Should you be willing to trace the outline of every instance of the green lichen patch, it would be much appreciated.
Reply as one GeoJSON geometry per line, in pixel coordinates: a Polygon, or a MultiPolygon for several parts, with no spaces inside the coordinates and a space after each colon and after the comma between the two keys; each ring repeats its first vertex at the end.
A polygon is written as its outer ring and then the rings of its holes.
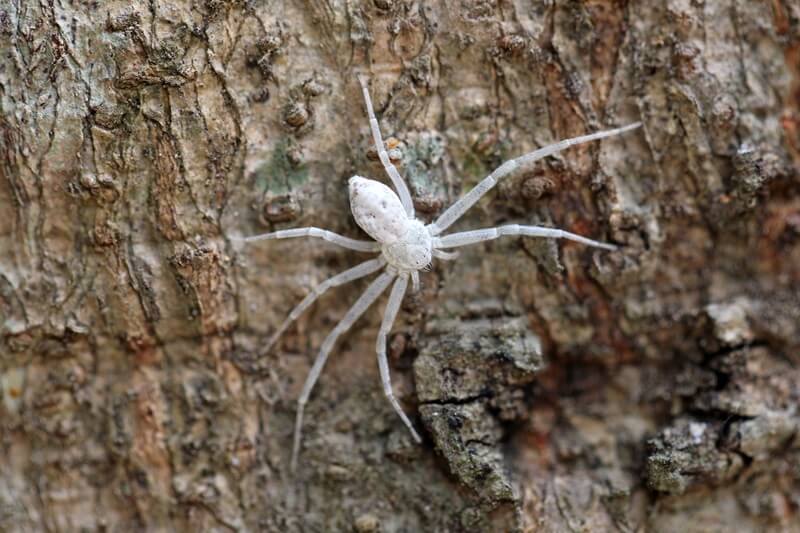
{"type": "Polygon", "coordinates": [[[303,184],[308,180],[309,172],[307,166],[302,164],[296,154],[297,150],[290,140],[282,139],[277,142],[267,161],[256,169],[253,174],[253,180],[255,188],[266,193],[279,194],[287,194],[293,189],[303,184]]]}
{"type": "Polygon", "coordinates": [[[446,333],[428,339],[414,366],[418,398],[423,402],[449,402],[462,401],[481,396],[501,397],[513,388],[518,388],[530,382],[538,371],[544,366],[539,339],[526,326],[524,319],[514,318],[502,321],[476,320],[467,322],[455,321],[440,325],[446,333]]]}
{"type": "Polygon", "coordinates": [[[420,415],[439,452],[445,459],[452,474],[475,493],[479,504],[478,511],[465,515],[470,523],[491,524],[494,529],[503,523],[501,530],[514,530],[519,527],[520,499],[505,467],[501,444],[504,434],[502,422],[523,418],[526,412],[523,387],[532,381],[538,371],[544,367],[539,338],[528,329],[524,318],[508,318],[500,320],[481,319],[466,321],[450,320],[432,325],[414,366],[417,395],[421,402],[420,415]]]}
{"type": "Polygon", "coordinates": [[[682,494],[692,486],[706,482],[719,483],[732,479],[744,466],[743,458],[738,454],[717,448],[717,442],[720,436],[721,424],[688,419],[677,420],[673,425],[665,429],[648,443],[650,449],[645,468],[645,476],[649,487],[657,491],[673,494],[682,494]]]}

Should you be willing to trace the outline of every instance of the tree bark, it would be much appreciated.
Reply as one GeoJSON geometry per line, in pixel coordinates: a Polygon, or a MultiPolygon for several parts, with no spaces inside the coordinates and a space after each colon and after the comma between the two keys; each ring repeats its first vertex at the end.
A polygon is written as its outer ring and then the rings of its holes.
{"type": "Polygon", "coordinates": [[[0,505],[1,531],[698,531],[800,531],[800,351],[800,7],[794,1],[585,0],[155,1],[140,4],[13,0],[0,5],[0,505]],[[312,286],[366,257],[314,239],[237,244],[231,237],[311,225],[363,239],[349,212],[346,179],[355,174],[387,181],[373,147],[356,76],[368,74],[377,114],[393,159],[409,183],[419,215],[430,221],[500,163],[556,140],[642,120],[642,130],[569,150],[513,173],[456,225],[462,229],[517,223],[550,225],[621,245],[615,253],[547,240],[508,238],[464,249],[455,262],[436,261],[422,276],[422,290],[407,297],[389,340],[394,389],[425,439],[417,446],[383,397],[373,347],[384,299],[337,344],[309,403],[299,471],[291,476],[288,466],[297,396],[321,342],[368,283],[364,280],[330,291],[265,354],[263,343],[312,286]]]}

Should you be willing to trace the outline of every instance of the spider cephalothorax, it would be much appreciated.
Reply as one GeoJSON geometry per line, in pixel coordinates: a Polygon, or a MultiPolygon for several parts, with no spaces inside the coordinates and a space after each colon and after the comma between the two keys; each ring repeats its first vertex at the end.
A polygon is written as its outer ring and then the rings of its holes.
{"type": "Polygon", "coordinates": [[[291,465],[295,470],[300,444],[304,407],[335,342],[394,281],[379,331],[376,348],[384,393],[417,442],[422,441],[392,392],[386,353],[386,338],[397,314],[410,278],[416,288],[419,283],[418,272],[430,263],[432,258],[453,259],[456,255],[445,250],[496,238],[515,235],[569,239],[591,246],[612,250],[617,247],[554,228],[513,224],[440,236],[442,232],[456,221],[501,179],[519,167],[562,150],[570,146],[619,134],[640,127],[639,123],[561,141],[505,162],[430,224],[426,225],[415,217],[412,199],[407,186],[389,159],[372,106],[366,83],[362,78],[361,83],[373,138],[380,159],[397,192],[379,182],[358,176],[350,178],[349,187],[351,211],[357,223],[374,241],[356,240],[314,227],[284,230],[245,238],[246,241],[289,238],[307,236],[321,238],[347,248],[364,252],[380,252],[380,256],[364,262],[321,283],[292,310],[287,318],[268,340],[267,349],[271,347],[285,329],[326,290],[383,270],[368,287],[324,341],[305,382],[298,400],[291,465]]]}

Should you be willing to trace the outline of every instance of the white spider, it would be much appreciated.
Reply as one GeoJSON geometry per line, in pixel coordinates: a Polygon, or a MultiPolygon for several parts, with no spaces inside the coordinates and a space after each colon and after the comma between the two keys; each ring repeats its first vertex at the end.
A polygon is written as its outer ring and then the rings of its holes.
{"type": "Polygon", "coordinates": [[[416,291],[419,286],[419,271],[429,265],[433,257],[447,260],[454,259],[457,254],[444,251],[508,235],[562,238],[609,250],[617,249],[614,245],[599,242],[560,229],[513,224],[440,236],[501,179],[519,167],[578,144],[620,134],[642,126],[639,122],[623,127],[560,141],[504,163],[437,218],[433,223],[426,225],[415,217],[412,199],[406,184],[389,159],[373,109],[365,79],[360,78],[373,138],[380,159],[397,192],[379,182],[358,176],[349,178],[349,194],[352,213],[357,224],[377,242],[352,239],[332,232],[314,227],[290,229],[252,236],[240,240],[249,241],[303,237],[317,237],[352,250],[381,253],[378,257],[364,262],[322,282],[294,308],[268,341],[266,349],[270,348],[293,321],[318,298],[329,289],[384,270],[368,287],[324,341],[305,382],[298,401],[291,464],[292,472],[296,469],[301,437],[304,408],[334,344],[375,301],[395,279],[377,338],[376,348],[380,373],[385,394],[417,443],[422,441],[393,394],[386,354],[386,338],[394,321],[407,288],[409,276],[416,291]]]}

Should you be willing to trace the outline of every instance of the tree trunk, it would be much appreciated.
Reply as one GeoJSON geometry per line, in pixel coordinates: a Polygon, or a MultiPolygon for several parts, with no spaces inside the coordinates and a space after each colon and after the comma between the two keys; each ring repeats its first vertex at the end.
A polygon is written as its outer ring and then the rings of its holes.
{"type": "Polygon", "coordinates": [[[582,0],[440,0],[232,1],[68,2],[13,0],[0,5],[0,277],[0,530],[5,531],[671,531],[800,531],[800,78],[800,9],[796,1],[582,0]],[[612,139],[576,147],[512,173],[456,226],[462,229],[517,223],[549,225],[621,245],[614,253],[552,240],[510,237],[463,249],[455,262],[434,261],[418,292],[407,296],[388,342],[394,389],[425,439],[417,446],[384,397],[374,356],[384,298],[338,342],[308,405],[300,466],[293,476],[288,467],[297,396],[322,341],[369,282],[364,280],[331,290],[267,351],[264,342],[311,287],[366,257],[313,238],[239,245],[232,237],[310,225],[365,239],[350,215],[346,184],[354,173],[388,182],[373,148],[357,76],[366,74],[390,154],[409,183],[419,215],[428,222],[503,161],[554,141],[641,120],[645,127],[612,139]]]}

